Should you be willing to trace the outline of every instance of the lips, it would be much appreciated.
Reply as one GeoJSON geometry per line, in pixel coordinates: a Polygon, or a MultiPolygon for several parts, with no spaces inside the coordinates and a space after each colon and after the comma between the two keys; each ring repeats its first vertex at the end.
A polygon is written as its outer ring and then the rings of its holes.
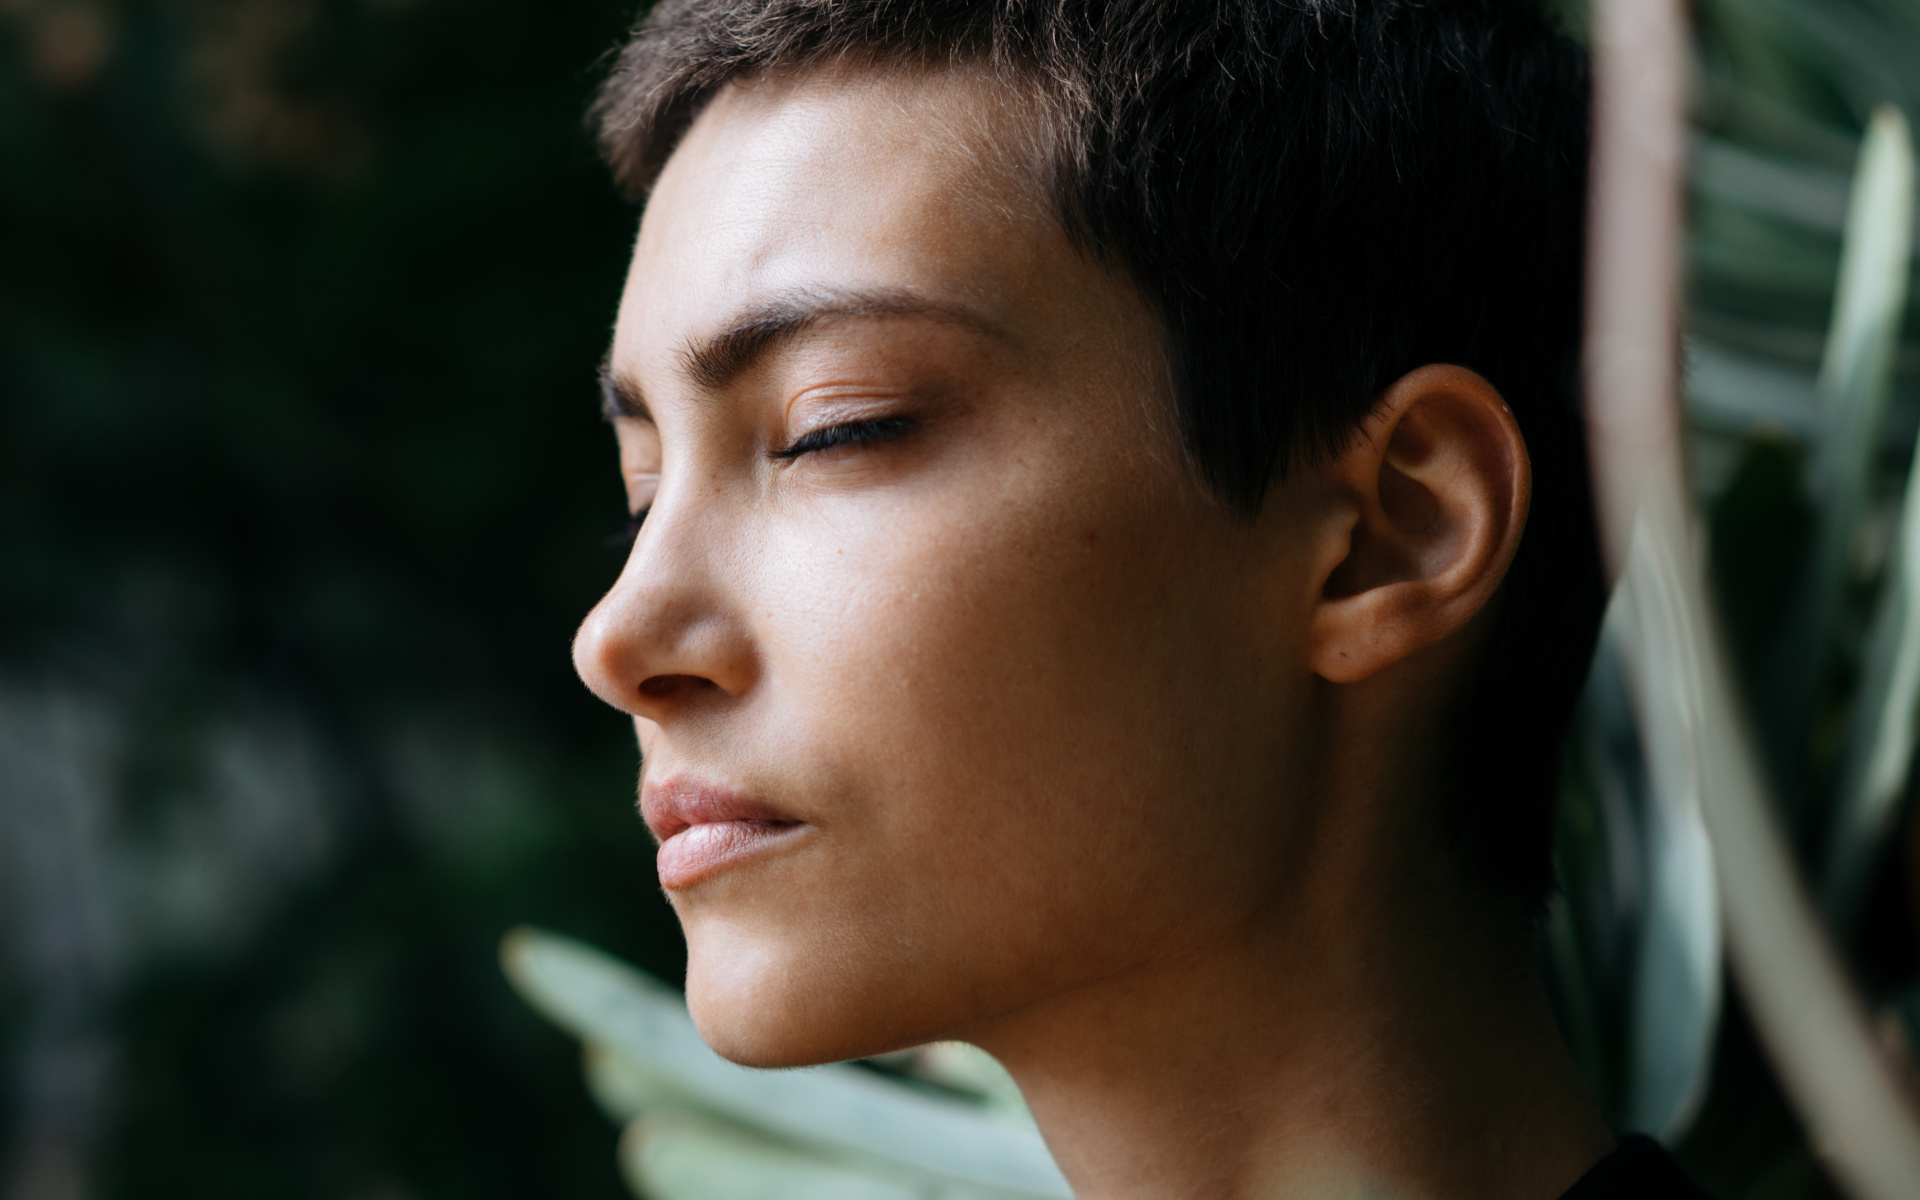
{"type": "Polygon", "coordinates": [[[660,843],[656,864],[661,885],[671,891],[692,887],[715,874],[773,850],[799,835],[807,826],[770,805],[717,784],[681,777],[672,777],[657,783],[649,780],[642,790],[641,811],[646,824],[660,843]]]}

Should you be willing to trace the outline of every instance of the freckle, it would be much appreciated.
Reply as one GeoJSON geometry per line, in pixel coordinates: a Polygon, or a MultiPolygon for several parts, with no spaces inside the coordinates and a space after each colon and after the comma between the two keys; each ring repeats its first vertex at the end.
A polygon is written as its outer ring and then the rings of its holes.
{"type": "Polygon", "coordinates": [[[1082,535],[1083,544],[1090,549],[1095,545],[1097,538],[1097,531],[1091,530],[1082,535]]]}

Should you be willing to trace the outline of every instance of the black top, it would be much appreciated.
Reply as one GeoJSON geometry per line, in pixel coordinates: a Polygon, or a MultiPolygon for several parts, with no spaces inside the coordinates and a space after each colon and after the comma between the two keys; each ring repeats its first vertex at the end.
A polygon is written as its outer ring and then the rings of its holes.
{"type": "Polygon", "coordinates": [[[1688,1179],[1664,1148],[1651,1139],[1641,1135],[1629,1135],[1621,1139],[1616,1149],[1588,1170],[1563,1196],[1560,1200],[1711,1200],[1709,1195],[1688,1179]]]}

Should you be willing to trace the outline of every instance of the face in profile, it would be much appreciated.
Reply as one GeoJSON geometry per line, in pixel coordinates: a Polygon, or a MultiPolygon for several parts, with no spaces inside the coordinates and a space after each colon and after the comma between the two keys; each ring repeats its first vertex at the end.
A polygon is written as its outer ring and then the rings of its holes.
{"type": "Polygon", "coordinates": [[[661,845],[658,873],[687,934],[689,1003],[702,1032],[722,1054],[757,1065],[797,1064],[870,1054],[941,1037],[976,1036],[1036,1005],[1230,939],[1272,904],[1298,838],[1301,745],[1313,737],[1304,634],[1319,591],[1283,485],[1258,523],[1238,517],[1208,491],[1180,450],[1159,321],[1129,282],[1070,244],[1021,161],[1022,120],[1003,90],[956,74],[756,79],[721,91],[673,154],[646,206],[608,366],[628,502],[647,513],[620,578],[579,631],[575,662],[597,694],[633,715],[643,753],[642,809],[661,845]]]}

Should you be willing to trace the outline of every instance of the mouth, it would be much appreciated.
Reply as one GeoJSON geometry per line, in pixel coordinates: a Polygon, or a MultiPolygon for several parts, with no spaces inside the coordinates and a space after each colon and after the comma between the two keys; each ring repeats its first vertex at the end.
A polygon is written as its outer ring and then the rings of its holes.
{"type": "Polygon", "coordinates": [[[764,854],[800,835],[808,827],[770,805],[720,785],[683,777],[671,777],[656,784],[650,780],[642,789],[641,810],[644,820],[660,844],[656,863],[660,884],[670,892],[690,888],[712,876],[764,854]]]}

